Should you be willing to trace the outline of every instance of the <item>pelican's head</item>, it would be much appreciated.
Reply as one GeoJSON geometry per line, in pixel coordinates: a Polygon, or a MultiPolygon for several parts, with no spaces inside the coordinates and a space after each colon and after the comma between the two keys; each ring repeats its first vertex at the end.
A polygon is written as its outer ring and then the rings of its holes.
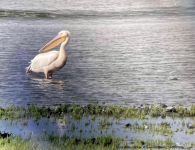
{"type": "Polygon", "coordinates": [[[61,36],[65,38],[70,37],[70,32],[65,30],[61,31],[58,33],[58,36],[61,36]]]}
{"type": "Polygon", "coordinates": [[[40,52],[51,49],[57,46],[61,43],[65,41],[67,37],[68,39],[70,36],[70,32],[68,31],[62,30],[64,31],[59,32],[58,36],[56,37],[48,43],[40,50],[38,51],[40,52]]]}

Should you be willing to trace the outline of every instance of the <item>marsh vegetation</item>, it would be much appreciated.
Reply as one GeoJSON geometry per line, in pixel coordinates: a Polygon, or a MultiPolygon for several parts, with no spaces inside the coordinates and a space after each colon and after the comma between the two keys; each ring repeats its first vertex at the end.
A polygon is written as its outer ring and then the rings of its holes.
{"type": "Polygon", "coordinates": [[[190,109],[184,108],[180,102],[176,107],[172,106],[168,107],[163,104],[159,104],[143,105],[139,107],[132,106],[98,105],[98,103],[93,104],[89,104],[86,106],[77,105],[73,104],[63,105],[59,105],[55,108],[51,108],[43,104],[43,106],[39,107],[33,104],[25,106],[13,106],[2,108],[0,108],[0,126],[2,126],[0,142],[1,147],[5,149],[27,149],[31,150],[38,149],[111,149],[117,149],[121,148],[125,149],[146,148],[159,148],[163,149],[176,148],[191,148],[195,146],[194,138],[195,126],[195,107],[193,104],[190,109]]]}

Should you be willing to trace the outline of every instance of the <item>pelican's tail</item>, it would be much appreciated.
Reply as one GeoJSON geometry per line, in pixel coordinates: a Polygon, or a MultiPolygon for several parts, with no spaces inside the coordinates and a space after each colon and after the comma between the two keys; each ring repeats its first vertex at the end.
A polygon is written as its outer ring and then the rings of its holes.
{"type": "Polygon", "coordinates": [[[28,74],[32,72],[31,69],[31,65],[25,69],[27,70],[26,73],[27,74],[28,74]]]}

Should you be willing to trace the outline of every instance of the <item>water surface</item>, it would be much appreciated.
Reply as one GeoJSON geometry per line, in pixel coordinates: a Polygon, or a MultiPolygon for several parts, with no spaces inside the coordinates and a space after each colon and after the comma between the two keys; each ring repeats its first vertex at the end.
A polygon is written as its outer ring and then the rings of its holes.
{"type": "Polygon", "coordinates": [[[14,2],[7,0],[2,0],[0,8],[0,94],[0,107],[12,104],[28,104],[32,102],[41,105],[44,103],[51,106],[73,102],[85,105],[90,101],[96,101],[123,105],[125,101],[129,105],[137,105],[154,102],[155,103],[178,104],[179,101],[187,107],[194,102],[195,94],[195,73],[194,62],[195,46],[194,42],[195,36],[195,3],[191,0],[166,0],[156,1],[148,0],[136,1],[132,0],[114,1],[106,1],[102,0],[98,2],[94,1],[82,0],[77,2],[60,0],[56,1],[29,1],[25,0],[14,2]],[[35,74],[25,75],[25,69],[43,46],[57,35],[60,30],[67,30],[71,32],[71,39],[66,49],[68,56],[67,66],[52,75],[54,79],[50,80],[44,79],[44,74],[35,74]],[[170,80],[175,77],[179,80],[170,80]]]}

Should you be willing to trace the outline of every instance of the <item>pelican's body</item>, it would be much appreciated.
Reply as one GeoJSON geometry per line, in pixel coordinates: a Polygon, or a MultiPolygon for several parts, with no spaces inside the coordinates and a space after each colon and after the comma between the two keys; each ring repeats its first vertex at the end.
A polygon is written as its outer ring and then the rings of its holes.
{"type": "Polygon", "coordinates": [[[60,47],[60,51],[52,51],[45,53],[40,54],[35,57],[31,62],[31,64],[27,69],[27,74],[31,72],[38,72],[36,73],[42,72],[44,73],[46,78],[48,78],[48,74],[49,74],[49,78],[52,78],[52,73],[61,69],[65,65],[67,60],[67,56],[64,48],[65,48],[68,43],[70,39],[70,33],[67,31],[61,31],[58,36],[51,41],[42,48],[39,52],[43,51],[48,50],[58,45],[62,42],[61,46],[60,47]]]}

